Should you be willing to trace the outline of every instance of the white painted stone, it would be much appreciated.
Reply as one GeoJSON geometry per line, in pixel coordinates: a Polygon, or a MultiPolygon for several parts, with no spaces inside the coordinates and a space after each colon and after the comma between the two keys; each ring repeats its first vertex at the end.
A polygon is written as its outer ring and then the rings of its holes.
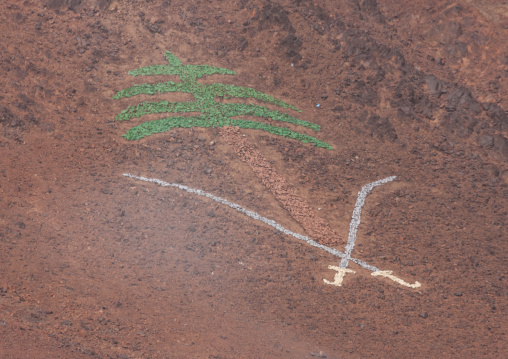
{"type": "Polygon", "coordinates": [[[411,288],[417,288],[421,286],[421,285],[422,284],[417,281],[413,284],[408,283],[401,279],[391,274],[394,272],[390,270],[385,270],[387,271],[378,271],[371,273],[371,275],[377,277],[377,276],[381,276],[392,280],[401,285],[411,288]]]}
{"type": "Polygon", "coordinates": [[[346,273],[350,273],[355,274],[356,272],[350,269],[329,265],[328,268],[337,271],[335,275],[334,280],[333,282],[327,281],[329,280],[323,279],[323,281],[327,284],[328,284],[336,286],[342,286],[343,279],[346,274],[346,273]]]}
{"type": "Polygon", "coordinates": [[[391,176],[386,178],[370,183],[362,187],[362,188],[358,195],[354,210],[352,215],[352,219],[350,225],[348,237],[348,241],[345,250],[345,255],[342,259],[340,263],[340,268],[347,268],[349,263],[350,257],[356,242],[357,236],[357,231],[359,226],[361,222],[361,217],[362,207],[364,206],[367,195],[371,192],[373,188],[377,187],[392,181],[397,178],[395,176],[391,176]]]}

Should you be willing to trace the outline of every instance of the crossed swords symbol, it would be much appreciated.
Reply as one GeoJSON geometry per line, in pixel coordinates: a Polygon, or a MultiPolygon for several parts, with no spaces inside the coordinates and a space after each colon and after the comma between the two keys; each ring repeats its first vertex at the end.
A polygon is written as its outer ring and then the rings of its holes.
{"type": "Polygon", "coordinates": [[[357,273],[347,267],[351,261],[372,272],[371,275],[375,277],[384,277],[390,279],[399,284],[411,288],[417,288],[422,285],[417,281],[413,284],[408,283],[392,274],[393,272],[389,270],[381,270],[359,259],[350,256],[354,248],[357,236],[357,231],[361,221],[361,211],[367,196],[374,188],[392,181],[397,177],[395,176],[388,177],[365,185],[358,194],[350,225],[348,239],[344,252],[326,246],[316,242],[306,236],[291,231],[285,228],[273,220],[264,217],[255,212],[246,209],[239,205],[201,190],[192,188],[176,183],[170,183],[154,178],[148,178],[126,173],[123,176],[138,180],[155,183],[164,187],[174,187],[187,192],[206,197],[217,202],[228,206],[239,212],[273,227],[278,230],[288,235],[290,235],[311,245],[326,251],[335,256],[341,258],[339,266],[335,266],[329,265],[328,268],[336,271],[333,282],[323,279],[326,284],[337,286],[342,286],[344,277],[348,273],[354,274],[357,273]]]}
{"type": "Polygon", "coordinates": [[[413,284],[408,283],[401,279],[393,275],[393,271],[387,270],[381,270],[358,259],[350,257],[354,248],[357,237],[357,233],[361,220],[361,212],[367,196],[374,188],[392,181],[397,178],[396,176],[392,176],[364,185],[358,194],[349,229],[348,239],[344,253],[338,252],[337,254],[341,259],[339,266],[335,266],[329,265],[328,268],[337,271],[333,282],[323,279],[326,284],[337,286],[342,286],[344,277],[348,273],[355,274],[356,272],[348,268],[349,262],[352,261],[364,268],[372,271],[371,275],[376,277],[379,276],[390,279],[404,286],[411,288],[417,288],[422,285],[417,281],[413,284]]]}

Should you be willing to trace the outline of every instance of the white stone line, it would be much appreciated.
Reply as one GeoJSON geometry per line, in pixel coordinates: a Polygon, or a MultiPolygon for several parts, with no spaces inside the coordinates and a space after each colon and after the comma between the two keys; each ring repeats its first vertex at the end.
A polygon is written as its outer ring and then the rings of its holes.
{"type": "Polygon", "coordinates": [[[413,284],[408,283],[392,274],[394,272],[390,270],[385,270],[387,271],[377,271],[370,274],[375,277],[380,276],[391,279],[392,280],[401,285],[411,288],[416,288],[421,287],[421,283],[417,281],[413,284]]]}
{"type": "Polygon", "coordinates": [[[348,241],[345,250],[344,257],[342,257],[339,267],[347,269],[350,259],[359,264],[356,260],[354,260],[350,257],[354,247],[357,235],[357,229],[360,224],[361,220],[361,214],[362,208],[365,203],[366,196],[370,193],[372,189],[376,187],[392,181],[396,178],[396,176],[392,176],[368,184],[362,187],[361,191],[359,192],[353,213],[348,236],[348,241]]]}
{"type": "MultiPolygon", "coordinates": [[[[230,202],[227,200],[198,189],[194,189],[177,183],[170,183],[154,178],[149,178],[133,175],[125,172],[124,176],[130,178],[148,182],[152,182],[164,187],[175,187],[190,193],[206,197],[220,203],[228,206],[254,219],[273,227],[283,233],[294,237],[307,243],[312,246],[316,247],[340,258],[344,258],[345,254],[336,249],[325,246],[314,241],[308,237],[291,231],[286,229],[275,221],[262,216],[255,212],[246,209],[237,204],[230,202]]],[[[355,258],[348,258],[364,268],[374,272],[379,271],[379,269],[355,258]]]]}
{"type": "MultiPolygon", "coordinates": [[[[377,267],[370,265],[363,261],[355,258],[348,258],[352,261],[366,269],[370,270],[374,272],[379,271],[379,270],[377,267]]],[[[345,255],[343,253],[343,257],[340,258],[344,258],[345,255]]]]}

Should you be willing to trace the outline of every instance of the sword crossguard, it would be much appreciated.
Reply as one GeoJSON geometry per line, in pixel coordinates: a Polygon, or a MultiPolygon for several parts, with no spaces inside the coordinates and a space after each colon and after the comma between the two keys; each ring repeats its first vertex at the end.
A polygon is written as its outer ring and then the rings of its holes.
{"type": "Polygon", "coordinates": [[[327,284],[333,285],[336,286],[342,286],[342,284],[344,277],[347,273],[350,273],[355,274],[356,272],[350,269],[345,268],[341,268],[336,266],[329,265],[328,268],[337,271],[337,272],[334,277],[334,281],[332,282],[325,279],[322,280],[327,284]]]}

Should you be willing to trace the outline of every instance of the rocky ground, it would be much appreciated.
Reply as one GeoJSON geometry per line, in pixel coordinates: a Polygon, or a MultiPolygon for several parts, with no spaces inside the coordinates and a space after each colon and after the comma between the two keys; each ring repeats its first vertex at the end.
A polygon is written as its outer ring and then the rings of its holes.
{"type": "MultiPolygon", "coordinates": [[[[506,358],[508,183],[508,46],[508,7],[499,1],[404,1],[346,0],[222,1],[4,0],[0,5],[0,85],[0,358],[420,358],[439,357],[506,358]],[[116,92],[147,80],[128,75],[128,70],[164,63],[165,50],[174,53],[186,64],[206,64],[234,70],[237,76],[207,76],[200,81],[249,86],[302,109],[286,113],[322,126],[319,132],[288,125],[334,146],[329,150],[255,130],[240,131],[339,238],[336,249],[344,251],[357,192],[366,184],[395,174],[397,180],[376,189],[367,197],[353,255],[383,270],[390,270],[408,283],[421,282],[419,289],[407,288],[352,263],[341,287],[324,284],[323,278],[332,281],[340,259],[208,199],[124,177],[128,173],[183,184],[227,199],[276,221],[291,231],[307,234],[216,129],[182,128],[130,142],[120,136],[135,124],[161,117],[153,114],[126,122],[115,121],[116,114],[141,99],[112,100],[116,92]]],[[[159,94],[142,100],[191,101],[189,94],[159,94]]],[[[167,75],[152,80],[168,81],[167,75]]]]}

